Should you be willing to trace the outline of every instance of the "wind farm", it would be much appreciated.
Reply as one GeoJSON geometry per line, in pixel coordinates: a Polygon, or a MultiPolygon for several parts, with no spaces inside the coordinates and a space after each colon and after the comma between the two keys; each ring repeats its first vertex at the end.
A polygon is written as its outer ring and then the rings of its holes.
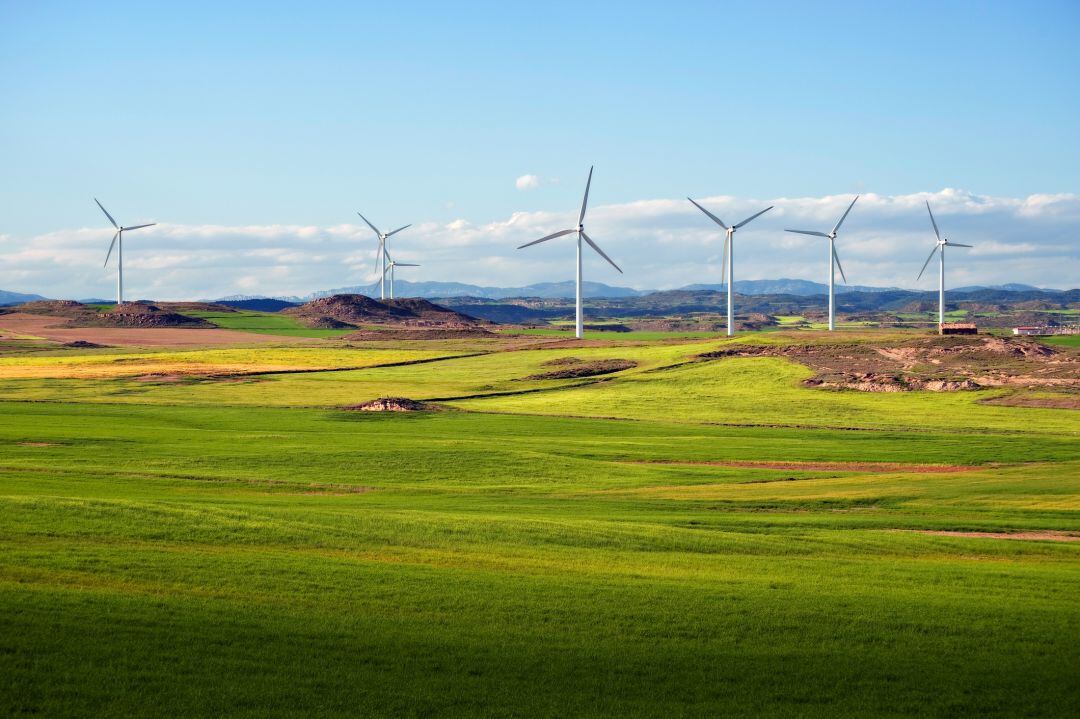
{"type": "MultiPolygon", "coordinates": [[[[388,241],[411,224],[384,233],[370,222],[335,229],[350,245],[369,230],[376,235],[376,282],[287,300],[264,297],[124,301],[122,234],[157,223],[122,226],[95,200],[116,231],[117,302],[34,299],[0,308],[0,478],[2,647],[0,666],[19,690],[0,692],[5,710],[60,716],[139,713],[149,681],[161,715],[296,715],[317,704],[377,715],[550,715],[787,714],[815,704],[813,715],[962,712],[1003,718],[1030,709],[1031,687],[1053,714],[1073,706],[1074,636],[1060,625],[1075,615],[1080,525],[1074,515],[1080,402],[1080,290],[957,288],[945,305],[944,253],[952,245],[924,199],[937,242],[918,279],[938,253],[938,292],[847,285],[835,243],[860,196],[829,199],[842,212],[830,231],[781,229],[801,203],[783,199],[729,225],[700,201],[678,211],[694,233],[699,211],[723,231],[719,284],[641,292],[584,282],[584,247],[624,273],[584,229],[595,168],[590,167],[576,225],[521,244],[518,250],[568,236],[576,240],[574,281],[539,298],[540,285],[514,290],[465,286],[459,295],[416,297],[424,283],[397,279],[396,268],[436,269],[430,222],[419,222],[411,236],[425,247],[424,263],[398,261],[388,241]],[[735,233],[757,219],[740,261],[772,256],[788,234],[828,240],[827,283],[735,280],[735,233]],[[959,317],[976,332],[964,337],[945,333],[959,317]],[[613,670],[598,688],[595,667],[613,670]],[[1016,336],[1036,320],[1039,336],[1016,336]]],[[[712,230],[702,236],[702,256],[718,243],[712,230]]],[[[599,207],[608,225],[624,207],[599,207]]]]}
{"type": "Polygon", "coordinates": [[[835,6],[583,4],[411,6],[327,3],[290,7],[120,5],[107,0],[91,7],[0,4],[0,146],[0,622],[0,717],[369,717],[807,717],[1053,718],[1074,716],[1080,703],[1080,244],[1076,6],[835,6]]]}

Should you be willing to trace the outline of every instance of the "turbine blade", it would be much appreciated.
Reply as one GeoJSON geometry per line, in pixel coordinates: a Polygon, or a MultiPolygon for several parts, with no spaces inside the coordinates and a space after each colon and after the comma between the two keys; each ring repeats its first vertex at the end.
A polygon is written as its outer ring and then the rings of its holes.
{"type": "Polygon", "coordinates": [[[921,277],[929,263],[933,258],[935,253],[940,249],[940,245],[936,245],[928,257],[921,270],[917,278],[917,282],[921,277]]]}
{"type": "Polygon", "coordinates": [[[135,230],[156,225],[158,223],[147,223],[149,224],[136,225],[138,226],[124,227],[123,230],[128,231],[135,230]]]}
{"type": "Polygon", "coordinates": [[[754,219],[768,211],[773,209],[774,205],[767,208],[738,223],[733,225],[732,229],[737,229],[747,224],[754,219]]]}
{"type": "Polygon", "coordinates": [[[379,236],[381,241],[382,233],[359,212],[356,213],[360,216],[367,225],[379,236]]]}
{"type": "Polygon", "coordinates": [[[847,284],[846,277],[837,253],[834,246],[832,251],[833,255],[833,258],[837,266],[840,271],[842,278],[845,284],[847,284]]]}
{"type": "Polygon", "coordinates": [[[411,226],[411,224],[407,224],[407,225],[394,230],[386,235],[387,238],[411,226]]]}
{"type": "Polygon", "coordinates": [[[601,249],[583,230],[581,233],[583,239],[599,254],[612,265],[615,269],[621,273],[624,273],[619,266],[605,253],[601,249]]]}
{"type": "Polygon", "coordinates": [[[120,227],[115,220],[101,204],[95,197],[94,200],[95,202],[113,225],[119,231],[120,227]]]}
{"type": "Polygon", "coordinates": [[[721,220],[703,207],[691,198],[687,197],[687,199],[705,214],[720,226],[726,230],[728,229],[728,226],[724,224],[721,220]]]}
{"type": "Polygon", "coordinates": [[[807,231],[791,229],[785,229],[785,231],[795,233],[807,235],[817,236],[827,238],[830,236],[822,232],[812,231],[807,231]]]}
{"type": "Polygon", "coordinates": [[[419,264],[407,263],[395,263],[395,266],[412,267],[417,267],[421,266],[419,264]]]}
{"type": "Polygon", "coordinates": [[[118,229],[114,234],[107,253],[103,267],[107,265],[114,247],[117,239],[120,233],[118,229]]]}
{"type": "Polygon", "coordinates": [[[950,247],[957,247],[972,248],[973,246],[971,245],[956,243],[950,241],[946,243],[950,247]]]}
{"type": "Polygon", "coordinates": [[[927,200],[926,205],[937,238],[940,242],[941,238],[940,233],[934,217],[927,200]]]}
{"type": "Polygon", "coordinates": [[[380,270],[380,255],[385,252],[384,244],[382,239],[380,235],[378,248],[376,252],[375,261],[374,274],[378,278],[380,270]]]}
{"type": "Polygon", "coordinates": [[[520,246],[516,249],[521,249],[552,239],[576,232],[576,229],[569,229],[557,232],[520,246]]]}
{"type": "Polygon", "coordinates": [[[583,219],[585,215],[586,211],[590,187],[591,185],[591,179],[594,167],[591,165],[587,181],[587,184],[579,217],[579,226],[583,224],[583,219]]]}
{"type": "Polygon", "coordinates": [[[831,234],[837,233],[841,226],[853,207],[855,203],[859,198],[859,195],[856,196],[843,215],[834,227],[831,234]]]}

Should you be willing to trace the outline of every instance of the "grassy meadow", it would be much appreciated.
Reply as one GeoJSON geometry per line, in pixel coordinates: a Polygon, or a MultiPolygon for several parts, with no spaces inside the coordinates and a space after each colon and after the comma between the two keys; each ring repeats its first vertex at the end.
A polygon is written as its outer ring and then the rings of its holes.
{"type": "MultiPolygon", "coordinates": [[[[775,357],[692,360],[731,341],[714,336],[607,336],[579,347],[547,336],[525,346],[504,341],[345,344],[331,337],[300,346],[171,351],[65,350],[0,352],[0,714],[11,716],[345,717],[524,716],[1053,717],[1075,715],[1080,692],[1080,542],[1048,540],[1080,530],[1080,418],[1075,410],[987,404],[1006,390],[879,394],[806,388],[809,368],[775,357]],[[637,366],[601,378],[536,378],[566,360],[631,359],[637,366]],[[441,412],[368,414],[343,408],[384,395],[439,401],[441,412]],[[1019,533],[1029,540],[948,534],[1019,533]]],[[[735,342],[791,342],[774,332],[737,337],[735,342]]],[[[888,333],[859,332],[850,341],[879,341],[888,333]]]]}

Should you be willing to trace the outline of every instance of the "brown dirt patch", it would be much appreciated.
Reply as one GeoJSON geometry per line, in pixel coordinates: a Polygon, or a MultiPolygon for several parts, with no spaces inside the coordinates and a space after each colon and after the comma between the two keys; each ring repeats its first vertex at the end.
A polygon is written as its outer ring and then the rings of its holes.
{"type": "Polygon", "coordinates": [[[142,383],[159,384],[170,384],[181,383],[187,380],[192,375],[174,374],[159,374],[151,373],[132,377],[133,381],[142,383]]]}
{"type": "Polygon", "coordinates": [[[562,357],[543,362],[541,366],[548,367],[562,367],[580,364],[587,361],[577,357],[562,357]]]}
{"type": "Polygon", "coordinates": [[[1069,409],[1080,410],[1080,393],[1077,394],[1050,396],[1015,394],[983,400],[982,404],[1037,408],[1069,409]]]}
{"type": "Polygon", "coordinates": [[[15,443],[21,446],[34,447],[46,447],[59,446],[58,443],[38,441],[22,441],[15,443]]]}
{"type": "Polygon", "coordinates": [[[569,379],[605,375],[633,368],[637,366],[636,362],[624,359],[610,359],[590,361],[565,362],[574,358],[562,358],[561,363],[562,369],[531,375],[524,380],[538,380],[569,379]]]}
{"type": "Polygon", "coordinates": [[[692,461],[673,460],[637,460],[636,463],[732,467],[789,471],[832,471],[874,473],[951,473],[971,471],[980,468],[975,466],[961,465],[944,465],[877,462],[833,462],[793,461],[779,462],[743,460],[692,461]]]}
{"type": "Polygon", "coordinates": [[[276,336],[221,329],[153,328],[79,327],[63,326],[56,316],[21,313],[0,314],[0,340],[15,338],[19,335],[30,335],[61,343],[84,342],[107,345],[139,347],[194,347],[228,345],[302,343],[311,343],[316,341],[309,338],[276,336]]]}
{"type": "Polygon", "coordinates": [[[986,532],[964,531],[932,530],[904,530],[927,535],[962,537],[1037,541],[1049,541],[1072,542],[1080,541],[1080,534],[1053,530],[1039,531],[1009,532],[986,532]]]}

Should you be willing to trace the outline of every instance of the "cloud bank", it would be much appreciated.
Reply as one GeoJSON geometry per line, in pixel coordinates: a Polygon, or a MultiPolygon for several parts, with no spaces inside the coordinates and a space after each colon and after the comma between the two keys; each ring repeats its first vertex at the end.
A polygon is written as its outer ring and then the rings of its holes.
{"type": "MultiPolygon", "coordinates": [[[[935,241],[924,203],[929,200],[944,236],[976,247],[949,253],[948,286],[1018,282],[1061,288],[1076,287],[1080,253],[1080,194],[1032,195],[1020,198],[984,196],[953,189],[904,195],[863,194],[845,223],[836,246],[851,284],[932,288],[937,277],[914,279],[935,241]]],[[[303,295],[320,289],[375,283],[375,239],[365,225],[183,225],[160,220],[160,224],[124,238],[125,284],[131,297],[169,300],[211,298],[235,294],[303,295]]],[[[571,279],[574,265],[573,238],[565,237],[519,251],[515,246],[575,223],[574,198],[568,198],[567,212],[517,212],[506,218],[477,223],[464,220],[418,223],[390,240],[390,251],[399,261],[423,264],[400,273],[401,279],[453,281],[505,286],[571,279]]],[[[591,280],[655,290],[720,281],[722,234],[717,227],[684,199],[647,199],[592,207],[587,220],[590,235],[627,272],[621,276],[587,249],[585,275],[591,280]]],[[[776,207],[739,231],[735,239],[736,279],[795,278],[825,281],[828,257],[825,242],[820,238],[785,233],[784,227],[828,231],[847,207],[851,195],[792,198],[744,198],[728,196],[694,198],[726,222],[736,222],[771,204],[776,207]]],[[[30,237],[0,235],[0,288],[62,298],[110,297],[115,283],[115,266],[102,267],[112,230],[98,226],[58,230],[30,237]]]]}

